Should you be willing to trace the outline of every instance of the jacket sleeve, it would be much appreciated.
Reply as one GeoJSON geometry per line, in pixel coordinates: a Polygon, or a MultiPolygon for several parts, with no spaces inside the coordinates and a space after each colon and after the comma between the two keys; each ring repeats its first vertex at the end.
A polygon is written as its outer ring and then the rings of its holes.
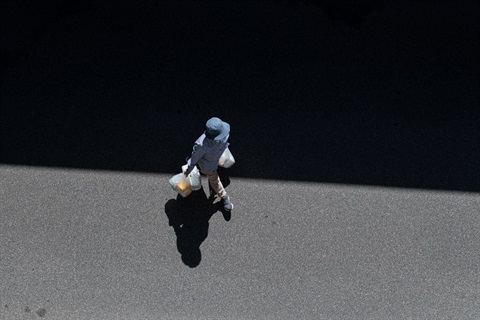
{"type": "Polygon", "coordinates": [[[193,151],[190,158],[189,158],[187,162],[188,166],[188,171],[189,169],[190,173],[197,164],[204,154],[205,152],[204,148],[202,148],[202,146],[198,144],[195,144],[193,148],[193,151]]]}

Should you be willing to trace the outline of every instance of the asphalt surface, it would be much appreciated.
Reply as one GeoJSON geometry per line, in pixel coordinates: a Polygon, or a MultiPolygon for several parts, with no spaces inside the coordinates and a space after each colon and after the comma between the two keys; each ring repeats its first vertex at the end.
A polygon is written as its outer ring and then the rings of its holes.
{"type": "Polygon", "coordinates": [[[480,319],[480,142],[479,1],[314,1],[112,1],[0,1],[0,319],[423,319],[480,319]],[[169,186],[168,179],[178,172],[209,117],[218,116],[232,125],[230,147],[238,162],[228,171],[230,182],[227,188],[236,207],[230,218],[201,191],[181,200],[169,186]]]}
{"type": "Polygon", "coordinates": [[[232,178],[227,188],[235,205],[230,221],[226,221],[216,206],[209,203],[203,190],[181,201],[168,184],[168,175],[1,166],[0,171],[0,209],[2,213],[0,224],[1,319],[166,319],[476,319],[480,317],[479,237],[480,219],[478,213],[480,198],[477,194],[262,180],[232,178]]]}

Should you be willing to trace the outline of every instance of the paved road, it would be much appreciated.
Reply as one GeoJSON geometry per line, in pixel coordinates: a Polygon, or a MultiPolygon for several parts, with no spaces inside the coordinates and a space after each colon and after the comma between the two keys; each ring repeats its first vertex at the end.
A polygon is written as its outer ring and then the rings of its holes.
{"type": "Polygon", "coordinates": [[[480,217],[480,178],[478,1],[329,1],[78,1],[48,0],[44,1],[1,1],[0,11],[0,57],[0,319],[356,319],[480,319],[480,217]],[[200,191],[181,202],[166,181],[181,165],[209,116],[218,115],[232,124],[232,150],[239,161],[232,169],[229,189],[236,207],[230,221],[200,191]]]}
{"type": "Polygon", "coordinates": [[[0,169],[0,262],[0,319],[23,319],[168,319],[478,319],[480,315],[479,246],[480,242],[479,194],[309,183],[231,178],[228,188],[236,207],[229,222],[201,193],[179,202],[168,184],[168,175],[20,167],[2,165],[0,169]]]}

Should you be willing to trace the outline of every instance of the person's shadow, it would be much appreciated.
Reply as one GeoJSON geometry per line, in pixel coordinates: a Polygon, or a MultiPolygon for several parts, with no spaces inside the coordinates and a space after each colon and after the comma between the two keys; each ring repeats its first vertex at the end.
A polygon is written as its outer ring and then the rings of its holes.
{"type": "MultiPolygon", "coordinates": [[[[168,200],[165,206],[165,212],[169,220],[169,224],[174,230],[177,237],[177,248],[185,265],[193,268],[199,265],[201,261],[201,257],[200,244],[208,237],[209,220],[217,211],[221,211],[226,221],[230,221],[230,213],[225,211],[221,200],[214,203],[215,199],[211,191],[208,199],[203,188],[197,191],[193,191],[187,198],[177,194],[177,198],[168,200]]],[[[225,186],[229,184],[229,179],[221,176],[221,179],[225,186]]]]}

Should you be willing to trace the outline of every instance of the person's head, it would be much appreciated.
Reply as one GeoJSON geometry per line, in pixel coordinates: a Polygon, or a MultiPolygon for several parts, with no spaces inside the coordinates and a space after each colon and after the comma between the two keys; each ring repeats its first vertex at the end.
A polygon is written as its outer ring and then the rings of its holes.
{"type": "Polygon", "coordinates": [[[229,135],[230,131],[230,125],[227,123],[222,121],[219,117],[213,117],[207,121],[206,126],[205,135],[208,139],[215,140],[217,141],[222,140],[229,135]]]}

